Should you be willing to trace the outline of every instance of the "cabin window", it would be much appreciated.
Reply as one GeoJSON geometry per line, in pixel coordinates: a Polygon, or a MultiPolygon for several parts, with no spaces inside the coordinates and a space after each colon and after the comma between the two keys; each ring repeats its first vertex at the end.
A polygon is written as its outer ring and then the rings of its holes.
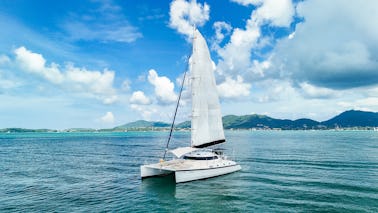
{"type": "Polygon", "coordinates": [[[184,156],[183,159],[192,160],[214,160],[219,158],[216,156],[200,157],[201,156],[196,157],[198,156],[184,156]]]}

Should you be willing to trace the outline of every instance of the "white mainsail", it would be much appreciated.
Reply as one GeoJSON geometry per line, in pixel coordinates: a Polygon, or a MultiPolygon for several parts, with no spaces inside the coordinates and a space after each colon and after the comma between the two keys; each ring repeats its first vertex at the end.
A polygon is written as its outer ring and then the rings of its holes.
{"type": "Polygon", "coordinates": [[[219,99],[217,92],[213,66],[208,47],[205,40],[199,31],[195,29],[193,43],[193,52],[191,58],[190,70],[191,72],[192,102],[191,143],[192,147],[201,148],[220,143],[225,142],[219,99]]]}

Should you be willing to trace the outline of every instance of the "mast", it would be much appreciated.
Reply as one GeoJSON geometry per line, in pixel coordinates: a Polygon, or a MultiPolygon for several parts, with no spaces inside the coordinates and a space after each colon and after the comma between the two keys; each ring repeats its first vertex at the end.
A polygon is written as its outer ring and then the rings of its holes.
{"type": "Polygon", "coordinates": [[[185,80],[187,70],[186,72],[185,70],[181,86],[180,91],[177,102],[175,110],[173,119],[170,129],[170,131],[166,146],[165,151],[163,156],[163,160],[165,160],[166,152],[167,154],[169,144],[171,139],[173,130],[176,117],[179,105],[180,99],[181,99],[181,95],[182,93],[185,80]]]}

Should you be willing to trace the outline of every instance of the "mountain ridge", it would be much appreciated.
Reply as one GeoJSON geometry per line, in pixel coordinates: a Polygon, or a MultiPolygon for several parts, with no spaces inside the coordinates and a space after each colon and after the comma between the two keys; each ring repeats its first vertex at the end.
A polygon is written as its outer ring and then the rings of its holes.
{"type": "MultiPolygon", "coordinates": [[[[306,118],[302,118],[294,120],[286,119],[278,119],[270,117],[266,115],[253,114],[251,115],[227,115],[222,117],[224,129],[269,129],[292,130],[303,130],[312,129],[316,130],[329,129],[340,129],[344,128],[348,129],[352,128],[369,129],[377,129],[378,125],[378,112],[371,112],[355,110],[348,110],[325,121],[321,122],[306,118]]],[[[43,129],[6,128],[0,129],[0,133],[23,132],[113,132],[149,130],[165,130],[169,128],[171,124],[159,121],[152,121],[138,120],[136,121],[127,123],[113,128],[105,129],[77,128],[71,128],[63,130],[43,129]]],[[[175,125],[175,128],[184,129],[188,129],[192,126],[190,121],[185,121],[175,125]]]]}
{"type": "MultiPolygon", "coordinates": [[[[248,115],[227,115],[222,117],[224,129],[249,129],[253,128],[264,129],[270,128],[287,130],[294,129],[292,130],[309,129],[325,129],[340,128],[363,127],[378,127],[378,112],[371,112],[355,110],[349,110],[335,116],[332,118],[321,122],[306,118],[302,118],[294,120],[286,119],[278,119],[263,115],[256,114],[248,115]]],[[[143,126],[133,126],[134,122],[128,123],[114,128],[121,129],[125,127],[132,126],[132,128],[161,127],[168,127],[171,125],[163,122],[149,121],[144,121],[147,125],[143,126]]],[[[190,128],[190,121],[185,121],[175,125],[176,128],[190,128]]],[[[136,121],[140,123],[142,120],[136,121]]]]}

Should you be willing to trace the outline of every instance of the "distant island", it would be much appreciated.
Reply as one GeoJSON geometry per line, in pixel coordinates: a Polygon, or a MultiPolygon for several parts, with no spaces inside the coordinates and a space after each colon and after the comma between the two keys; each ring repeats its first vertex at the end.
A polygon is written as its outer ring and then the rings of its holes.
{"type": "MultiPolygon", "coordinates": [[[[222,117],[224,129],[232,130],[242,129],[253,130],[327,130],[331,129],[340,130],[378,130],[378,112],[370,112],[354,110],[348,110],[328,120],[321,122],[305,118],[295,120],[283,119],[277,119],[264,115],[257,115],[259,114],[236,116],[238,115],[227,115],[222,117]]],[[[137,131],[164,131],[169,130],[171,124],[162,122],[139,120],[137,121],[128,123],[123,125],[108,129],[75,128],[72,128],[64,130],[40,129],[7,128],[3,129],[0,129],[0,133],[23,132],[114,132],[137,131]]],[[[179,130],[190,130],[191,124],[190,120],[175,125],[175,128],[179,130]]]]}

